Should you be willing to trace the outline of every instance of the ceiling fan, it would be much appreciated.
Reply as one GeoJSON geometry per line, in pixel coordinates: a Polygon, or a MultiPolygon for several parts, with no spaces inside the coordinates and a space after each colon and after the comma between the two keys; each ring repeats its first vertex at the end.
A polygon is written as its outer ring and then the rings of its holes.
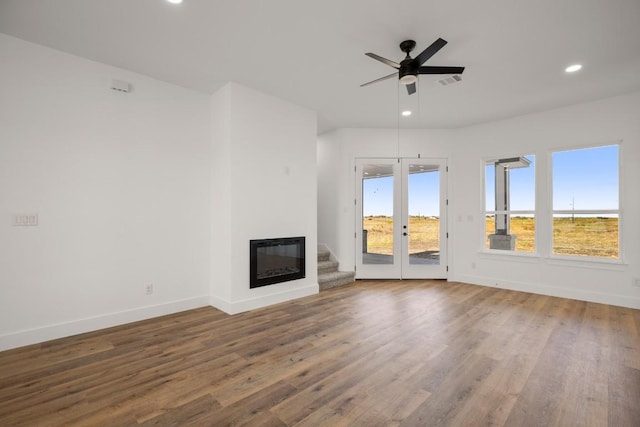
{"type": "Polygon", "coordinates": [[[366,55],[394,68],[399,71],[378,79],[362,84],[361,87],[368,85],[398,76],[400,83],[406,85],[409,96],[416,92],[416,82],[419,74],[459,74],[463,73],[465,67],[445,66],[423,66],[423,64],[448,43],[441,38],[438,39],[413,59],[409,54],[416,47],[416,42],[412,40],[406,40],[399,44],[401,50],[406,53],[406,58],[399,63],[387,59],[373,53],[366,53],[366,55]]]}

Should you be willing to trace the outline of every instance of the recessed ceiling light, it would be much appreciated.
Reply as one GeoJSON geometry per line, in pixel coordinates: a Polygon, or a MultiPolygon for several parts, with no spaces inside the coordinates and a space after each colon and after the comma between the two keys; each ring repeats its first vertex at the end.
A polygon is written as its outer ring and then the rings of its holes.
{"type": "Polygon", "coordinates": [[[170,3],[175,4],[181,4],[183,0],[166,0],[170,3]]]}
{"type": "Polygon", "coordinates": [[[565,70],[565,72],[570,73],[576,72],[582,68],[582,65],[578,64],[573,64],[575,65],[568,66],[565,70]]]}
{"type": "Polygon", "coordinates": [[[411,111],[407,110],[406,110],[401,113],[403,117],[404,116],[409,116],[413,113],[411,111]]]}

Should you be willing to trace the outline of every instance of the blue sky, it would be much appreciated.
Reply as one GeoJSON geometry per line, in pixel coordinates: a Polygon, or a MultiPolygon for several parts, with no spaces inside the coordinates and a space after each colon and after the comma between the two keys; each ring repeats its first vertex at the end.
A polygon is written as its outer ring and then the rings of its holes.
{"type": "Polygon", "coordinates": [[[363,192],[362,196],[363,210],[363,216],[376,216],[381,215],[392,216],[393,212],[393,177],[381,177],[377,178],[371,178],[363,180],[363,192]]]}
{"type": "MultiPolygon", "coordinates": [[[[511,169],[509,173],[510,185],[510,206],[511,210],[535,210],[535,156],[530,155],[525,157],[531,162],[529,166],[525,168],[521,168],[511,169]]],[[[485,196],[486,210],[495,210],[495,167],[493,163],[485,167],[485,196]]]]}
{"type": "MultiPolygon", "coordinates": [[[[422,173],[414,173],[409,176],[409,215],[435,216],[439,216],[439,172],[426,172],[422,173]]],[[[382,215],[391,216],[393,212],[393,177],[382,177],[380,178],[371,178],[363,181],[363,210],[364,216],[375,215],[382,215]]]]}
{"type": "Polygon", "coordinates": [[[557,152],[553,154],[553,174],[554,178],[553,193],[553,210],[567,210],[572,209],[572,200],[575,200],[575,210],[598,209],[618,209],[619,205],[618,200],[618,145],[579,150],[557,152]]]}
{"type": "MultiPolygon", "coordinates": [[[[558,210],[618,209],[618,146],[610,146],[585,149],[555,152],[552,156],[553,190],[553,209],[558,210]]],[[[535,160],[534,156],[525,156],[533,163],[527,168],[514,169],[510,171],[511,199],[511,210],[534,210],[535,191],[534,182],[535,160]]],[[[486,166],[486,210],[494,210],[494,166],[486,166]]]]}
{"type": "MultiPolygon", "coordinates": [[[[552,154],[553,186],[553,210],[570,210],[574,201],[576,210],[599,209],[618,209],[618,145],[557,152],[552,154]]],[[[409,215],[439,216],[438,173],[431,173],[410,174],[409,191],[409,215]]],[[[392,215],[393,197],[393,177],[383,177],[363,180],[363,215],[392,215]]],[[[528,168],[513,169],[510,173],[511,187],[511,210],[535,210],[535,168],[536,160],[534,156],[525,156],[532,162],[528,168]]],[[[487,177],[486,206],[487,210],[494,210],[493,165],[486,168],[487,177]]]]}

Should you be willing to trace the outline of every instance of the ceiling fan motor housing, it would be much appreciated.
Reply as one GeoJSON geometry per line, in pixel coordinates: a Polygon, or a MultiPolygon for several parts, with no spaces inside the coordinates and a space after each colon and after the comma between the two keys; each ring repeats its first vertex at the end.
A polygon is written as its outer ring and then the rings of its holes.
{"type": "Polygon", "coordinates": [[[415,48],[416,44],[415,40],[405,40],[399,45],[402,52],[406,53],[406,58],[400,62],[399,75],[399,80],[401,84],[408,85],[417,82],[418,66],[411,66],[416,64],[410,56],[410,52],[415,48]]]}
{"type": "Polygon", "coordinates": [[[401,83],[406,85],[414,83],[417,81],[419,66],[413,59],[409,57],[407,52],[407,58],[400,62],[399,75],[399,79],[401,83]]]}

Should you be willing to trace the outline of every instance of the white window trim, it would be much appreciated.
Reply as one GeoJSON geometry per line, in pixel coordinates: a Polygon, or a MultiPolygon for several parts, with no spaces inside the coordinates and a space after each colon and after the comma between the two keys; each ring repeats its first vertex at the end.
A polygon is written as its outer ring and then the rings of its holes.
{"type": "MultiPolygon", "coordinates": [[[[620,139],[587,144],[568,146],[558,146],[538,151],[533,149],[530,153],[536,157],[535,184],[535,210],[533,214],[535,218],[535,253],[498,250],[486,248],[485,221],[485,215],[490,212],[486,210],[486,183],[485,168],[488,161],[509,156],[504,154],[482,157],[479,163],[480,169],[479,191],[482,196],[480,201],[481,225],[479,232],[479,247],[478,254],[484,258],[510,260],[526,262],[543,262],[549,265],[567,266],[622,271],[628,266],[625,255],[624,231],[625,227],[624,204],[624,189],[626,184],[623,178],[624,141],[620,139]],[[553,153],[558,152],[611,146],[618,145],[618,210],[553,210],[553,153]],[[558,214],[601,213],[618,215],[618,258],[590,257],[575,255],[553,254],[553,219],[554,213],[558,214]]],[[[528,213],[532,211],[510,211],[518,213],[528,213]]]]}
{"type": "Polygon", "coordinates": [[[624,258],[624,254],[623,235],[622,231],[624,226],[623,215],[623,202],[622,193],[623,182],[622,178],[623,140],[617,140],[613,141],[549,149],[546,158],[548,163],[547,178],[548,190],[549,188],[547,201],[549,208],[549,224],[550,228],[547,233],[548,237],[547,248],[548,254],[547,258],[550,264],[557,264],[583,266],[590,264],[611,265],[627,265],[624,258]],[[558,152],[573,151],[606,147],[616,145],[618,148],[618,209],[557,210],[553,210],[553,154],[558,152]],[[596,257],[588,257],[579,255],[557,254],[553,254],[553,221],[554,215],[589,214],[618,214],[618,258],[596,257]]]}
{"type": "Polygon", "coordinates": [[[530,258],[542,258],[539,253],[540,247],[538,243],[539,233],[538,224],[539,210],[537,209],[538,193],[538,153],[533,151],[526,154],[516,156],[533,156],[535,160],[534,179],[534,210],[526,210],[492,211],[486,210],[486,167],[488,162],[503,158],[516,157],[513,153],[504,155],[499,155],[482,157],[480,169],[481,173],[480,185],[481,189],[481,216],[482,230],[481,234],[479,254],[493,256],[504,256],[510,258],[517,257],[530,258]],[[496,249],[490,249],[486,247],[486,215],[496,215],[497,214],[522,215],[532,215],[535,220],[534,243],[534,252],[511,251],[496,249]]]}

